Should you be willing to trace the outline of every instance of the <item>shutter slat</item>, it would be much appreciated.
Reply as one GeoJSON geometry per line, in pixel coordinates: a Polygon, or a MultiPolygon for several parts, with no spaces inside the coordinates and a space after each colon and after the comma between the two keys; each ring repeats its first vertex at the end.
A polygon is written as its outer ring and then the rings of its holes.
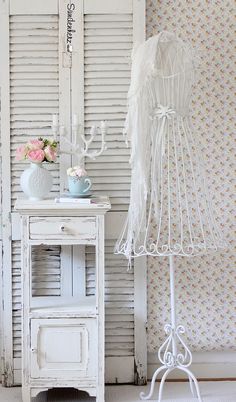
{"type": "Polygon", "coordinates": [[[50,51],[46,51],[42,50],[37,52],[37,54],[33,53],[34,54],[29,54],[29,52],[25,51],[12,51],[10,55],[10,62],[12,65],[14,61],[18,64],[23,61],[28,62],[28,61],[34,63],[43,64],[49,62],[47,61],[52,60],[53,65],[58,59],[58,55],[57,51],[53,50],[49,52],[50,51]]]}
{"type": "Polygon", "coordinates": [[[46,41],[46,42],[42,44],[36,43],[38,42],[32,43],[24,43],[10,44],[10,51],[13,52],[17,51],[18,52],[22,51],[23,52],[29,52],[33,55],[34,55],[38,54],[38,50],[39,51],[49,52],[48,53],[49,58],[52,50],[54,53],[57,48],[56,43],[51,44],[50,41],[46,41]]]}
{"type": "Polygon", "coordinates": [[[91,56],[89,58],[87,55],[86,60],[86,69],[89,70],[90,68],[94,68],[99,69],[101,64],[107,69],[115,67],[116,68],[120,68],[120,66],[121,64],[123,68],[127,68],[124,64],[125,57],[128,57],[128,54],[127,56],[121,55],[123,56],[116,55],[118,56],[106,57],[103,55],[100,56],[102,57],[95,57],[91,56]]]}
{"type": "Polygon", "coordinates": [[[111,50],[112,52],[116,50],[131,50],[132,48],[132,44],[129,42],[118,42],[113,41],[105,43],[95,41],[94,43],[91,39],[91,42],[85,43],[85,51],[90,50],[99,50],[103,52],[105,50],[111,50]]]}
{"type": "Polygon", "coordinates": [[[123,64],[114,64],[107,65],[103,62],[102,71],[101,70],[101,65],[99,64],[97,65],[95,64],[87,66],[85,70],[85,78],[93,78],[100,77],[100,78],[109,77],[107,78],[114,77],[116,78],[121,77],[130,78],[130,70],[128,66],[124,66],[123,64]]]}
{"type": "MultiPolygon", "coordinates": [[[[12,93],[11,96],[11,100],[12,102],[17,101],[27,102],[28,101],[33,102],[33,101],[37,102],[44,101],[45,103],[45,93],[36,93],[38,94],[32,93],[12,93]]],[[[58,105],[58,93],[51,93],[49,97],[48,95],[47,98],[46,102],[56,101],[58,105]]]]}
{"type": "Polygon", "coordinates": [[[14,34],[14,30],[21,31],[31,30],[30,31],[30,32],[35,29],[37,29],[37,34],[39,30],[41,31],[45,31],[46,30],[47,32],[53,30],[57,30],[58,28],[58,24],[56,20],[54,21],[56,22],[45,21],[45,20],[40,22],[40,29],[39,27],[38,22],[39,24],[39,21],[35,22],[31,21],[33,20],[21,22],[23,21],[17,21],[14,16],[14,21],[10,22],[10,29],[13,36],[14,34]]]}
{"type": "Polygon", "coordinates": [[[11,86],[10,91],[11,94],[16,94],[24,96],[24,94],[35,94],[36,99],[38,93],[41,97],[43,95],[41,94],[46,94],[47,97],[50,94],[57,95],[57,100],[58,98],[58,87],[56,84],[52,86],[47,86],[47,87],[40,85],[42,86],[32,86],[34,85],[26,86],[22,86],[22,82],[20,87],[20,85],[17,86],[17,87],[13,85],[11,86]]]}
{"type": "MultiPolygon", "coordinates": [[[[41,71],[41,68],[40,71],[30,72],[25,71],[19,72],[13,72],[11,69],[11,79],[17,81],[17,80],[20,82],[24,80],[24,82],[30,81],[33,80],[40,82],[40,80],[44,80],[49,81],[52,79],[58,80],[58,71],[55,67],[55,69],[51,68],[51,71],[41,71]]],[[[33,71],[33,66],[32,69],[33,71]]]]}
{"type": "MultiPolygon", "coordinates": [[[[106,97],[100,99],[96,96],[92,98],[94,99],[86,99],[85,103],[85,107],[87,108],[92,107],[97,107],[101,108],[117,106],[121,106],[126,108],[126,104],[127,104],[126,100],[124,100],[122,95],[121,94],[120,98],[112,98],[114,97],[110,94],[107,94],[106,97]]],[[[122,111],[124,111],[124,108],[122,108],[122,111]]]]}
{"type": "Polygon", "coordinates": [[[52,36],[56,38],[56,44],[58,40],[58,27],[56,24],[52,27],[45,27],[43,30],[43,27],[37,28],[37,27],[36,23],[34,26],[29,27],[27,23],[25,27],[20,27],[16,25],[11,24],[10,37],[11,38],[16,38],[20,40],[22,39],[20,38],[26,38],[30,37],[30,40],[34,39],[40,42],[42,37],[47,37],[52,36]]]}
{"type": "MultiPolygon", "coordinates": [[[[103,31],[104,31],[108,29],[113,29],[113,35],[114,33],[114,21],[106,20],[105,22],[104,20],[102,21],[98,19],[93,21],[88,21],[90,20],[86,18],[86,25],[87,31],[91,30],[95,31],[94,30],[98,28],[103,31]]],[[[125,17],[124,20],[119,20],[119,28],[117,28],[115,29],[122,30],[123,28],[128,29],[132,29],[132,18],[130,19],[125,20],[125,17]]],[[[109,35],[109,32],[105,32],[108,33],[109,35]]],[[[99,17],[101,16],[96,16],[99,17]]],[[[86,31],[85,34],[86,36],[86,31]]]]}
{"type": "Polygon", "coordinates": [[[56,23],[58,27],[58,16],[56,15],[37,15],[31,14],[29,15],[26,14],[22,15],[12,15],[10,19],[10,26],[11,26],[17,23],[27,24],[28,23],[36,23],[39,28],[43,25],[40,24],[47,24],[47,26],[50,26],[50,22],[51,24],[52,22],[56,23]]]}
{"type": "MultiPolygon", "coordinates": [[[[46,84],[45,86],[45,81],[42,81],[42,78],[33,77],[36,79],[30,79],[26,78],[22,79],[13,79],[13,77],[11,77],[11,83],[10,81],[11,89],[14,87],[22,87],[20,88],[19,88],[19,92],[24,91],[25,87],[33,87],[37,88],[38,91],[40,91],[40,88],[38,87],[41,87],[41,91],[44,91],[44,87],[45,89],[48,87],[56,87],[58,90],[58,75],[57,77],[49,78],[46,80],[46,84]]],[[[54,90],[56,89],[54,88],[53,88],[54,90]]]]}
{"type": "MultiPolygon", "coordinates": [[[[27,76],[27,77],[31,78],[31,77],[35,78],[36,76],[40,78],[41,74],[44,73],[47,73],[47,77],[46,74],[45,74],[46,78],[47,78],[49,72],[49,77],[51,77],[51,73],[58,73],[58,65],[57,65],[54,60],[54,64],[50,63],[50,60],[45,63],[37,63],[37,61],[34,62],[34,64],[30,63],[26,64],[24,59],[21,59],[21,63],[16,64],[15,66],[14,60],[12,60],[11,67],[12,78],[19,78],[27,76]],[[39,64],[40,66],[40,76],[39,73],[39,64]]],[[[56,75],[53,75],[53,79],[54,77],[56,75]]]]}
{"type": "Polygon", "coordinates": [[[130,74],[128,70],[127,71],[123,71],[122,69],[114,71],[114,69],[110,71],[110,68],[109,70],[104,68],[103,71],[96,70],[92,71],[85,71],[85,83],[88,83],[88,80],[91,80],[91,84],[95,78],[98,82],[98,84],[104,80],[105,79],[104,83],[108,82],[109,83],[111,78],[116,79],[125,80],[123,81],[131,79],[130,78],[130,74]]]}
{"type": "Polygon", "coordinates": [[[21,100],[12,100],[10,104],[11,104],[12,109],[16,111],[28,110],[29,110],[35,107],[36,108],[58,108],[59,103],[58,99],[52,100],[40,100],[33,97],[33,99],[21,100]]]}
{"type": "MultiPolygon", "coordinates": [[[[130,42],[128,42],[127,38],[128,36],[132,37],[132,31],[128,30],[127,31],[127,35],[119,35],[113,34],[114,30],[116,33],[116,30],[111,29],[107,31],[107,35],[103,36],[101,32],[101,30],[94,30],[96,31],[93,35],[90,30],[85,31],[85,35],[84,40],[85,46],[89,44],[93,44],[95,43],[100,45],[111,46],[111,44],[115,44],[115,49],[119,43],[122,47],[123,42],[125,44],[125,48],[127,48],[126,46],[132,47],[130,46],[132,46],[130,42]]],[[[133,38],[129,38],[130,40],[133,38]]]]}
{"type": "Polygon", "coordinates": [[[87,106],[86,109],[87,115],[96,115],[94,114],[104,115],[108,113],[110,114],[109,118],[113,117],[116,118],[117,118],[117,114],[120,118],[121,114],[120,116],[121,113],[124,117],[126,113],[126,106],[121,106],[117,103],[118,104],[112,104],[105,106],[99,105],[87,106]],[[113,115],[113,116],[111,115],[112,113],[113,115]]]}
{"type": "Polygon", "coordinates": [[[114,97],[115,96],[117,90],[118,97],[119,95],[121,98],[121,94],[125,100],[128,89],[128,84],[120,85],[108,85],[104,86],[98,85],[92,85],[92,84],[88,82],[87,85],[84,90],[86,97],[86,99],[99,99],[101,95],[102,96],[110,96],[114,97]]]}
{"type": "Polygon", "coordinates": [[[32,57],[18,56],[15,52],[11,58],[10,60],[10,64],[11,66],[15,66],[15,70],[17,68],[24,69],[24,66],[27,66],[27,68],[30,66],[36,66],[40,65],[45,66],[51,66],[56,65],[57,67],[57,58],[55,57],[50,57],[47,53],[46,57],[41,55],[42,59],[38,54],[37,57],[32,57]]]}
{"type": "Polygon", "coordinates": [[[96,48],[94,49],[86,49],[85,57],[86,65],[90,64],[88,63],[89,59],[94,58],[98,58],[99,60],[104,59],[104,62],[106,57],[107,61],[109,63],[108,58],[110,58],[112,62],[114,58],[119,57],[127,58],[127,60],[130,60],[131,53],[131,49],[121,49],[123,50],[117,49],[113,49],[115,48],[109,49],[104,49],[101,51],[96,48]]]}
{"type": "Polygon", "coordinates": [[[11,103],[11,110],[12,112],[11,121],[19,121],[23,120],[25,121],[30,120],[34,120],[38,121],[39,119],[41,120],[45,120],[49,121],[51,115],[56,107],[56,106],[53,105],[50,109],[46,106],[39,106],[37,109],[36,103],[33,108],[31,107],[23,108],[25,107],[19,107],[15,108],[11,103]],[[37,115],[34,114],[37,113],[37,115]]]}
{"type": "MultiPolygon", "coordinates": [[[[94,86],[109,85],[113,85],[113,89],[114,91],[114,86],[127,85],[129,84],[129,77],[117,78],[114,81],[115,75],[115,73],[113,77],[102,77],[94,78],[96,77],[89,78],[85,78],[85,86],[89,86],[93,85],[94,86]]],[[[103,89],[104,91],[104,88],[103,89]]]]}
{"type": "Polygon", "coordinates": [[[41,36],[40,34],[36,35],[37,34],[33,35],[28,34],[27,36],[18,36],[17,33],[19,32],[15,32],[15,36],[10,36],[10,45],[23,44],[24,44],[28,45],[30,40],[30,45],[34,44],[38,47],[42,46],[44,44],[48,44],[50,41],[50,44],[58,44],[58,37],[54,35],[53,36],[47,35],[41,36]]]}
{"type": "Polygon", "coordinates": [[[103,22],[108,22],[113,24],[121,21],[122,22],[128,21],[132,22],[133,17],[132,14],[117,14],[113,13],[115,14],[85,14],[84,17],[85,25],[90,22],[96,22],[94,23],[100,22],[105,23],[103,22]]]}

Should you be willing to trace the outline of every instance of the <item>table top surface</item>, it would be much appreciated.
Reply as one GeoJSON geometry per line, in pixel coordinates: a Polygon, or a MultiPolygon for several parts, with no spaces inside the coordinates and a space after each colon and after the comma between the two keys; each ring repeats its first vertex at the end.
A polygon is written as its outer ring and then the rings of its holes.
{"type": "Polygon", "coordinates": [[[88,213],[99,214],[103,214],[107,212],[111,207],[110,201],[108,197],[104,196],[100,196],[91,199],[90,203],[84,203],[87,201],[81,201],[81,204],[76,198],[75,200],[71,199],[70,202],[60,202],[58,198],[50,198],[38,201],[35,201],[24,198],[18,198],[15,205],[15,211],[21,214],[39,214],[44,213],[57,214],[61,213],[62,214],[70,214],[74,215],[88,213]]]}

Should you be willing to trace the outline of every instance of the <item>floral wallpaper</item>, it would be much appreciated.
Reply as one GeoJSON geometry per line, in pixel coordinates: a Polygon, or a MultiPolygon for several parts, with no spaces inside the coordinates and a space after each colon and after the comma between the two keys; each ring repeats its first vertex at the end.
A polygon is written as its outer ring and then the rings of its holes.
{"type": "MultiPolygon", "coordinates": [[[[195,50],[198,69],[191,105],[191,111],[195,134],[200,145],[201,153],[205,159],[206,171],[209,188],[212,196],[215,213],[229,247],[223,253],[214,253],[200,257],[188,258],[180,257],[176,258],[176,282],[178,323],[185,324],[187,331],[187,342],[193,351],[227,350],[232,349],[236,350],[236,262],[234,256],[233,228],[234,216],[234,177],[235,145],[234,122],[234,89],[233,85],[234,73],[233,57],[234,53],[233,43],[234,39],[234,2],[221,0],[195,0],[169,1],[147,0],[146,4],[147,38],[163,30],[168,30],[174,32],[184,40],[188,40],[195,50]]],[[[148,258],[148,344],[149,352],[156,352],[164,339],[163,325],[169,321],[170,314],[169,307],[169,275],[167,258],[148,258]]]]}

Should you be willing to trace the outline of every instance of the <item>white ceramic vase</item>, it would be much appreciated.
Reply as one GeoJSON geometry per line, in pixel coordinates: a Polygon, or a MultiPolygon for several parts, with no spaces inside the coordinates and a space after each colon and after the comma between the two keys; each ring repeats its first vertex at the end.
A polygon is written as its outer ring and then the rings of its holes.
{"type": "Polygon", "coordinates": [[[49,171],[45,169],[42,163],[31,163],[29,168],[24,171],[21,176],[20,183],[22,189],[26,196],[31,200],[36,201],[41,200],[48,194],[51,189],[52,185],[52,177],[49,171]]]}

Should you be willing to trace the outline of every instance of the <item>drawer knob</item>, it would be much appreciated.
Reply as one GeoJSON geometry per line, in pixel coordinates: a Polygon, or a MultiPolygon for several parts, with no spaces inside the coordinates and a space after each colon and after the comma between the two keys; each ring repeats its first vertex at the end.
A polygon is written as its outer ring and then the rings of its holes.
{"type": "Polygon", "coordinates": [[[60,231],[63,232],[65,231],[65,226],[63,225],[60,226],[60,231]]]}
{"type": "Polygon", "coordinates": [[[33,348],[31,349],[32,353],[37,353],[37,348],[33,348]]]}

